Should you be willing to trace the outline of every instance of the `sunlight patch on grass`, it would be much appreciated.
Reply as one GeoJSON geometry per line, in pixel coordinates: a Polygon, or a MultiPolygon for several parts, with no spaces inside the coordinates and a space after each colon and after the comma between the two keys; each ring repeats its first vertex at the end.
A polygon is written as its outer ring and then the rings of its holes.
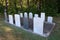
{"type": "Polygon", "coordinates": [[[12,28],[8,27],[2,27],[2,28],[5,32],[9,32],[13,30],[12,28]]]}
{"type": "Polygon", "coordinates": [[[0,25],[2,25],[1,23],[0,25]]]}

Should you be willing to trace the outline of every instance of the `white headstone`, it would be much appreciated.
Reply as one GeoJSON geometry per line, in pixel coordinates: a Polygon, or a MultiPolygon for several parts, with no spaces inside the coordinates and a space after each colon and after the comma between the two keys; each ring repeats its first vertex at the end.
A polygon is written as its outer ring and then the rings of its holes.
{"type": "Polygon", "coordinates": [[[41,17],[44,22],[45,20],[45,13],[41,13],[41,17]]]}
{"type": "Polygon", "coordinates": [[[36,16],[35,18],[34,16],[33,25],[33,32],[41,35],[43,34],[43,27],[44,23],[41,18],[40,18],[36,16]]]}
{"type": "Polygon", "coordinates": [[[53,17],[49,16],[48,15],[47,22],[52,23],[53,21],[53,17]]]}
{"type": "Polygon", "coordinates": [[[23,13],[20,13],[20,17],[23,18],[23,13]]]}
{"type": "Polygon", "coordinates": [[[38,14],[35,14],[34,17],[38,17],[38,14]]]}
{"type": "Polygon", "coordinates": [[[21,15],[15,14],[15,25],[19,27],[21,27],[20,20],[20,16],[21,15]]]}
{"type": "Polygon", "coordinates": [[[24,14],[25,19],[26,18],[28,17],[27,12],[24,13],[24,14]]]}
{"type": "Polygon", "coordinates": [[[13,16],[11,15],[9,15],[9,23],[12,24],[13,24],[13,16]]]}
{"type": "Polygon", "coordinates": [[[33,17],[33,15],[30,11],[29,16],[29,18],[32,19],[33,17]]]}

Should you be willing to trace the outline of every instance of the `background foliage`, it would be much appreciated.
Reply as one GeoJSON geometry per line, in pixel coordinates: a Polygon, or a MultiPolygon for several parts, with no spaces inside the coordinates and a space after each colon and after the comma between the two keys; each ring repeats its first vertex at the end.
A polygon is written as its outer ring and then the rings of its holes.
{"type": "Polygon", "coordinates": [[[45,12],[48,17],[48,15],[55,16],[59,16],[60,14],[59,10],[58,10],[60,6],[59,3],[59,1],[57,0],[0,0],[0,12],[1,14],[4,13],[4,10],[6,7],[7,11],[8,14],[13,14],[21,12],[25,13],[23,12],[30,12],[40,14],[41,12],[45,12]]]}

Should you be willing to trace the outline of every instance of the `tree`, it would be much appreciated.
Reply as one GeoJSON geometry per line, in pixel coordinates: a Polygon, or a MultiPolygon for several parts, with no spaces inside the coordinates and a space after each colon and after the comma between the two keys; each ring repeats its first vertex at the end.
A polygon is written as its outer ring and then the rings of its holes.
{"type": "Polygon", "coordinates": [[[8,4],[7,6],[8,2],[9,1],[5,0],[6,5],[6,9],[8,8],[8,4]]]}
{"type": "Polygon", "coordinates": [[[22,9],[22,0],[20,0],[20,6],[22,9]]]}
{"type": "Polygon", "coordinates": [[[27,0],[27,6],[29,9],[29,0],[27,0]]]}
{"type": "Polygon", "coordinates": [[[57,5],[58,13],[60,13],[60,0],[57,0],[57,5]]]}

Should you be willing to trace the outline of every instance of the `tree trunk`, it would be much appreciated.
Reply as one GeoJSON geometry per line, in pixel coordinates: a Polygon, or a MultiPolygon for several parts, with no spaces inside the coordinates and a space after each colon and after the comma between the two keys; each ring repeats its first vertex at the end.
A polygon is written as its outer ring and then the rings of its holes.
{"type": "Polygon", "coordinates": [[[8,4],[7,6],[8,2],[9,1],[5,0],[6,4],[5,11],[4,9],[5,20],[8,21],[7,17],[8,18],[7,16],[9,15],[7,14],[8,4]]]}
{"type": "Polygon", "coordinates": [[[38,0],[37,3],[37,9],[40,10],[41,8],[41,0],[38,0]]]}
{"type": "Polygon", "coordinates": [[[27,8],[29,8],[29,0],[27,0],[27,8]]]}
{"type": "Polygon", "coordinates": [[[20,0],[20,5],[22,9],[22,0],[20,0]]]}
{"type": "Polygon", "coordinates": [[[42,4],[42,0],[39,0],[39,8],[41,12],[42,4]]]}
{"type": "Polygon", "coordinates": [[[14,5],[16,13],[18,12],[17,7],[16,0],[14,1],[14,5]]]}
{"type": "Polygon", "coordinates": [[[7,6],[8,2],[9,1],[5,0],[6,4],[6,10],[7,12],[8,4],[7,6]]]}

